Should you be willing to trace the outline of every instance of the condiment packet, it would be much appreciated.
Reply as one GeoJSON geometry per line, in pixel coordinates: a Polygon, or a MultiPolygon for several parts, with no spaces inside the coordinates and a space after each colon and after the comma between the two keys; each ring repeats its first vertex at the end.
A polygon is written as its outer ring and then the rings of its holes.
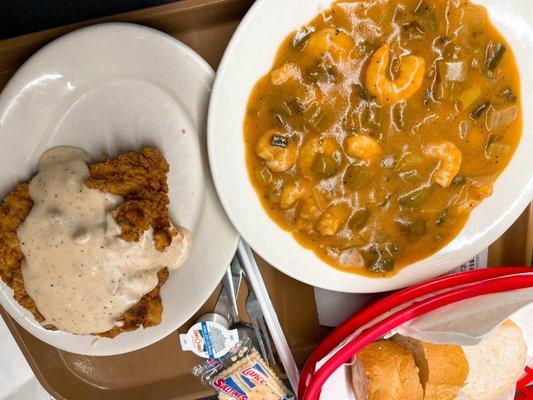
{"type": "Polygon", "coordinates": [[[219,400],[295,400],[296,398],[288,389],[261,357],[256,349],[252,347],[249,339],[245,339],[232,348],[224,357],[215,360],[211,359],[194,367],[192,371],[194,375],[217,392],[219,400]]]}
{"type": "Polygon", "coordinates": [[[228,330],[223,326],[215,322],[209,321],[201,321],[191,327],[186,334],[180,334],[179,337],[182,349],[185,351],[191,351],[201,357],[211,359],[217,359],[227,354],[239,341],[238,330],[228,330]]]}

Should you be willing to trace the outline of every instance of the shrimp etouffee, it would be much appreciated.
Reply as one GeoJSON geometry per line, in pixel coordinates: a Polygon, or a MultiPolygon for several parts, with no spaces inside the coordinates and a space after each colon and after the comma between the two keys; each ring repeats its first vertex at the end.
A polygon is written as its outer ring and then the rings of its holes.
{"type": "Polygon", "coordinates": [[[441,249],[460,232],[473,208],[492,193],[493,183],[509,162],[520,140],[522,125],[518,68],[509,45],[491,23],[486,9],[465,0],[359,0],[336,2],[310,22],[289,35],[281,45],[271,70],[258,81],[249,99],[244,126],[244,136],[249,176],[268,215],[284,229],[290,231],[300,244],[314,251],[322,260],[344,271],[375,276],[386,276],[441,249]]]}

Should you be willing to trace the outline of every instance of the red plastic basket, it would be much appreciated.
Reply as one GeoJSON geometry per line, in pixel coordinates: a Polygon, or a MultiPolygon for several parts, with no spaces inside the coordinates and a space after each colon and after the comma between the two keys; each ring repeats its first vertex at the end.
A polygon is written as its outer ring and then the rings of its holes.
{"type": "Polygon", "coordinates": [[[517,394],[516,399],[533,399],[533,368],[526,367],[525,371],[526,373],[525,377],[520,380],[517,384],[517,394]]]}
{"type": "MultiPolygon", "coordinates": [[[[307,361],[301,375],[298,391],[298,398],[304,400],[315,400],[319,399],[322,386],[332,373],[353,357],[358,351],[400,325],[415,318],[444,306],[467,299],[488,294],[533,287],[533,270],[528,267],[501,267],[474,271],[441,277],[394,293],[376,302],[346,321],[334,331],[320,344],[307,361]],[[339,346],[337,350],[320,368],[316,369],[317,363],[339,346]],[[363,329],[359,335],[340,346],[347,338],[358,329],[363,329]],[[374,321],[387,313],[391,313],[385,319],[374,321]]],[[[526,379],[519,388],[529,397],[526,379]]]]}

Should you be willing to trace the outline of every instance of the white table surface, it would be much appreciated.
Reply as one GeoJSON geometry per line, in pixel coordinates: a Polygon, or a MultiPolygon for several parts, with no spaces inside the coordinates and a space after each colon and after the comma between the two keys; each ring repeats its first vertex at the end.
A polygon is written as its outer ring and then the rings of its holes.
{"type": "Polygon", "coordinates": [[[51,400],[50,396],[40,384],[33,373],[15,341],[4,322],[0,317],[0,400],[51,400]]]}

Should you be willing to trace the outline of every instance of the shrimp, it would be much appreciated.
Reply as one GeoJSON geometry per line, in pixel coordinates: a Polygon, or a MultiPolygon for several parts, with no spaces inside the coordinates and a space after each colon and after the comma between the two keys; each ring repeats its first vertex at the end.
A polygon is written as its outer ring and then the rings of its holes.
{"type": "Polygon", "coordinates": [[[460,169],[462,160],[462,154],[455,144],[449,141],[442,141],[442,142],[429,145],[424,149],[425,154],[439,160],[439,164],[434,175],[434,181],[442,187],[448,187],[451,183],[454,177],[456,176],[460,169]]]}
{"type": "Polygon", "coordinates": [[[317,229],[322,235],[327,236],[335,235],[346,223],[350,215],[350,207],[345,203],[337,203],[327,208],[322,214],[317,224],[317,229]]]}
{"type": "Polygon", "coordinates": [[[263,134],[258,141],[255,148],[256,153],[260,158],[264,159],[267,166],[270,170],[277,172],[285,172],[293,166],[297,157],[297,148],[295,143],[289,138],[274,130],[272,130],[263,134]]]}
{"type": "Polygon", "coordinates": [[[281,194],[280,201],[280,205],[282,209],[287,209],[291,207],[302,197],[305,192],[304,188],[299,181],[295,181],[287,184],[283,187],[281,194]]]}
{"type": "Polygon", "coordinates": [[[296,64],[292,63],[286,63],[280,67],[276,69],[272,70],[270,76],[272,84],[278,86],[290,80],[298,80],[301,78],[301,74],[299,68],[296,64]]]}
{"type": "Polygon", "coordinates": [[[378,141],[372,137],[367,135],[355,135],[349,137],[346,141],[346,153],[350,156],[359,158],[364,160],[370,163],[374,162],[382,153],[382,148],[378,141]]]}
{"type": "Polygon", "coordinates": [[[319,59],[325,54],[330,54],[334,61],[341,61],[346,59],[354,45],[353,40],[349,35],[333,28],[325,28],[313,33],[310,37],[304,49],[307,55],[315,59],[319,59]]]}
{"type": "Polygon", "coordinates": [[[335,169],[340,163],[341,155],[340,148],[337,142],[331,138],[315,137],[310,140],[302,147],[298,160],[299,166],[304,176],[308,177],[312,177],[316,176],[316,160],[323,155],[326,160],[331,160],[331,166],[326,166],[335,169]]]}
{"type": "Polygon", "coordinates": [[[414,95],[420,88],[424,78],[425,68],[425,60],[421,57],[411,55],[403,58],[400,62],[399,69],[399,73],[396,79],[392,81],[387,77],[390,58],[390,50],[388,45],[384,44],[373,54],[366,72],[366,86],[370,94],[377,97],[380,103],[394,103],[408,99],[414,95]]]}

